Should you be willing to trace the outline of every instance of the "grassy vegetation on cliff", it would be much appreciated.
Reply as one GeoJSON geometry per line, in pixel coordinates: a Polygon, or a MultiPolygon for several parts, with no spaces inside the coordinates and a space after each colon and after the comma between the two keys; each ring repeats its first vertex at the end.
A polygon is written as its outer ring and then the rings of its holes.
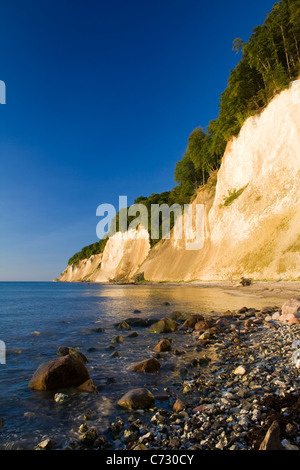
{"type": "Polygon", "coordinates": [[[68,264],[69,265],[76,264],[80,261],[84,259],[86,259],[92,256],[93,255],[102,253],[105,247],[107,240],[108,239],[104,239],[99,241],[85,247],[79,252],[75,254],[69,259],[68,264]]]}

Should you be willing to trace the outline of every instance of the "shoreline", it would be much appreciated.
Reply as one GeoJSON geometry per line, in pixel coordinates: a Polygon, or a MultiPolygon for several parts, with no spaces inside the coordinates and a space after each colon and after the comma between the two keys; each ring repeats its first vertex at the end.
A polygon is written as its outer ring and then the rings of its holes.
{"type": "MultiPolygon", "coordinates": [[[[187,324],[179,320],[179,332],[183,332],[187,339],[196,342],[188,347],[194,352],[184,368],[177,394],[169,398],[170,410],[158,405],[152,410],[148,419],[142,420],[140,412],[129,410],[128,422],[117,417],[109,429],[113,438],[113,450],[189,451],[212,450],[300,450],[300,415],[299,371],[292,359],[296,340],[300,340],[300,324],[289,325],[279,319],[276,307],[265,308],[261,311],[246,307],[237,312],[225,312],[197,331],[197,324],[187,324]],[[265,440],[268,430],[274,423],[277,427],[277,440],[273,441],[265,440]]],[[[155,356],[161,361],[167,352],[155,356]]],[[[163,338],[167,335],[155,335],[163,338]]],[[[176,340],[176,332],[172,337],[176,340]]],[[[190,315],[189,320],[196,315],[190,315]]]]}
{"type": "Polygon", "coordinates": [[[240,295],[250,296],[262,298],[273,297],[280,299],[300,298],[300,280],[290,281],[279,280],[275,281],[252,281],[251,285],[247,286],[243,286],[237,281],[181,281],[175,282],[170,281],[154,282],[150,281],[140,282],[111,282],[103,283],[79,281],[59,281],[55,280],[54,282],[70,284],[86,284],[104,286],[135,286],[176,287],[209,288],[216,288],[240,295]]]}
{"type": "MultiPolygon", "coordinates": [[[[280,318],[281,311],[274,307],[266,307],[260,310],[245,307],[237,311],[227,311],[213,317],[172,312],[165,318],[173,318],[177,325],[175,330],[153,331],[148,333],[153,339],[153,352],[150,358],[136,357],[139,365],[149,360],[159,362],[162,371],[171,357],[178,377],[170,378],[163,386],[163,393],[156,384],[161,370],[135,370],[134,373],[153,377],[153,384],[144,389],[154,397],[152,405],[120,405],[121,396],[108,429],[97,428],[97,417],[83,421],[73,436],[73,440],[65,447],[57,447],[62,450],[97,450],[124,451],[139,450],[162,451],[239,450],[300,450],[300,418],[299,367],[293,359],[296,345],[299,349],[300,335],[300,324],[288,324],[280,318]],[[154,348],[162,339],[171,342],[171,348],[160,351],[154,348]],[[179,338],[184,338],[186,351],[177,351],[179,338]],[[275,437],[265,440],[273,425],[276,429],[275,437]]],[[[55,445],[50,437],[47,441],[50,447],[55,445]]],[[[138,390],[127,390],[127,394],[138,390]]]]}

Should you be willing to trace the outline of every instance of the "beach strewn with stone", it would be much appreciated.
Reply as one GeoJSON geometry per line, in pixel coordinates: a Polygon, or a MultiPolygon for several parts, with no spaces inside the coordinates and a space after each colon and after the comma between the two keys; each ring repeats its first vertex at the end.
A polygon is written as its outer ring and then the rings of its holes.
{"type": "MultiPolygon", "coordinates": [[[[41,442],[36,448],[99,449],[124,450],[300,450],[300,401],[299,384],[300,350],[300,300],[291,299],[279,307],[266,307],[261,310],[245,307],[235,311],[228,311],[216,316],[186,315],[182,312],[174,312],[150,325],[135,318],[127,326],[134,330],[134,325],[143,325],[153,337],[153,356],[149,358],[137,358],[137,363],[129,368],[133,373],[158,375],[167,355],[180,357],[176,393],[165,383],[164,395],[157,395],[155,387],[128,390],[125,395],[119,397],[118,406],[119,413],[106,429],[96,427],[88,415],[73,433],[73,439],[63,446],[49,438],[41,442]],[[186,350],[176,348],[177,335],[185,337],[186,350]]],[[[77,354],[72,363],[82,360],[80,369],[84,368],[84,360],[77,354]]],[[[126,329],[126,325],[120,322],[119,328],[126,329]]],[[[86,381],[88,377],[84,373],[82,380],[86,381]]],[[[75,351],[65,351],[71,356],[75,351]]],[[[67,363],[59,358],[60,363],[67,363]]],[[[63,396],[56,399],[63,401],[63,396]]]]}

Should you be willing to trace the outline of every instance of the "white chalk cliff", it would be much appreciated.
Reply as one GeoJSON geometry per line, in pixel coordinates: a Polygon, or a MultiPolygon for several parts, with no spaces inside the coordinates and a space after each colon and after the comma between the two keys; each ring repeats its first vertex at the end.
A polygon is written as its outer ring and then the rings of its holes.
{"type": "Polygon", "coordinates": [[[242,128],[238,137],[234,138],[228,143],[217,178],[217,185],[199,188],[194,204],[205,204],[205,240],[203,248],[193,251],[186,249],[186,240],[176,240],[172,238],[160,241],[151,250],[142,228],[138,238],[123,234],[118,238],[117,234],[108,241],[103,254],[81,262],[77,267],[69,266],[58,280],[66,281],[89,280],[97,282],[105,282],[109,280],[129,280],[138,272],[143,272],[146,280],[155,281],[226,280],[245,276],[261,280],[300,279],[300,116],[300,80],[295,80],[288,89],[283,91],[273,99],[261,114],[248,118],[242,128]],[[83,273],[78,276],[80,269],[83,273]]]}
{"type": "Polygon", "coordinates": [[[137,272],[141,264],[146,258],[150,250],[149,233],[141,226],[136,230],[131,229],[124,233],[118,232],[108,239],[104,250],[102,254],[92,256],[91,258],[82,260],[75,264],[69,265],[57,281],[75,282],[80,281],[100,282],[120,281],[126,281],[132,278],[137,272]]]}

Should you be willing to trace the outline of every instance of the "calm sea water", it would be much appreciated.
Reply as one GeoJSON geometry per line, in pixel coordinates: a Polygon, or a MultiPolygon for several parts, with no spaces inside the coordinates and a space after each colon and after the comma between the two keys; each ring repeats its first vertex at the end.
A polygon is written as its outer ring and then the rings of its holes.
{"type": "MultiPolygon", "coordinates": [[[[128,373],[130,365],[153,355],[153,348],[160,338],[150,334],[148,328],[134,328],[138,333],[138,338],[127,338],[128,331],[119,332],[113,324],[129,317],[160,318],[173,311],[181,311],[185,313],[204,313],[209,315],[211,311],[221,312],[246,306],[258,308],[267,305],[277,305],[276,299],[262,299],[232,295],[215,288],[204,289],[190,286],[142,285],[107,286],[94,284],[38,282],[0,282],[0,339],[6,343],[6,364],[0,364],[0,417],[5,421],[0,430],[0,449],[30,449],[46,437],[53,438],[61,449],[74,438],[79,427],[84,421],[84,416],[89,414],[91,418],[90,424],[104,430],[111,421],[127,412],[117,408],[116,401],[131,388],[146,386],[157,393],[163,392],[165,386],[175,390],[178,385],[178,363],[187,359],[169,354],[163,361],[160,375],[128,373]],[[77,348],[87,356],[89,373],[99,390],[99,394],[89,394],[68,389],[69,399],[66,403],[55,403],[54,392],[41,392],[29,390],[28,384],[33,374],[40,364],[57,357],[56,352],[61,345],[77,348]],[[124,342],[114,346],[121,356],[112,358],[111,340],[118,334],[124,335],[124,342]],[[104,327],[105,331],[101,333],[93,331],[98,327],[104,327]],[[136,308],[142,313],[133,313],[136,308]]],[[[166,336],[173,337],[177,348],[185,348],[187,337],[174,333],[166,336]]]]}

